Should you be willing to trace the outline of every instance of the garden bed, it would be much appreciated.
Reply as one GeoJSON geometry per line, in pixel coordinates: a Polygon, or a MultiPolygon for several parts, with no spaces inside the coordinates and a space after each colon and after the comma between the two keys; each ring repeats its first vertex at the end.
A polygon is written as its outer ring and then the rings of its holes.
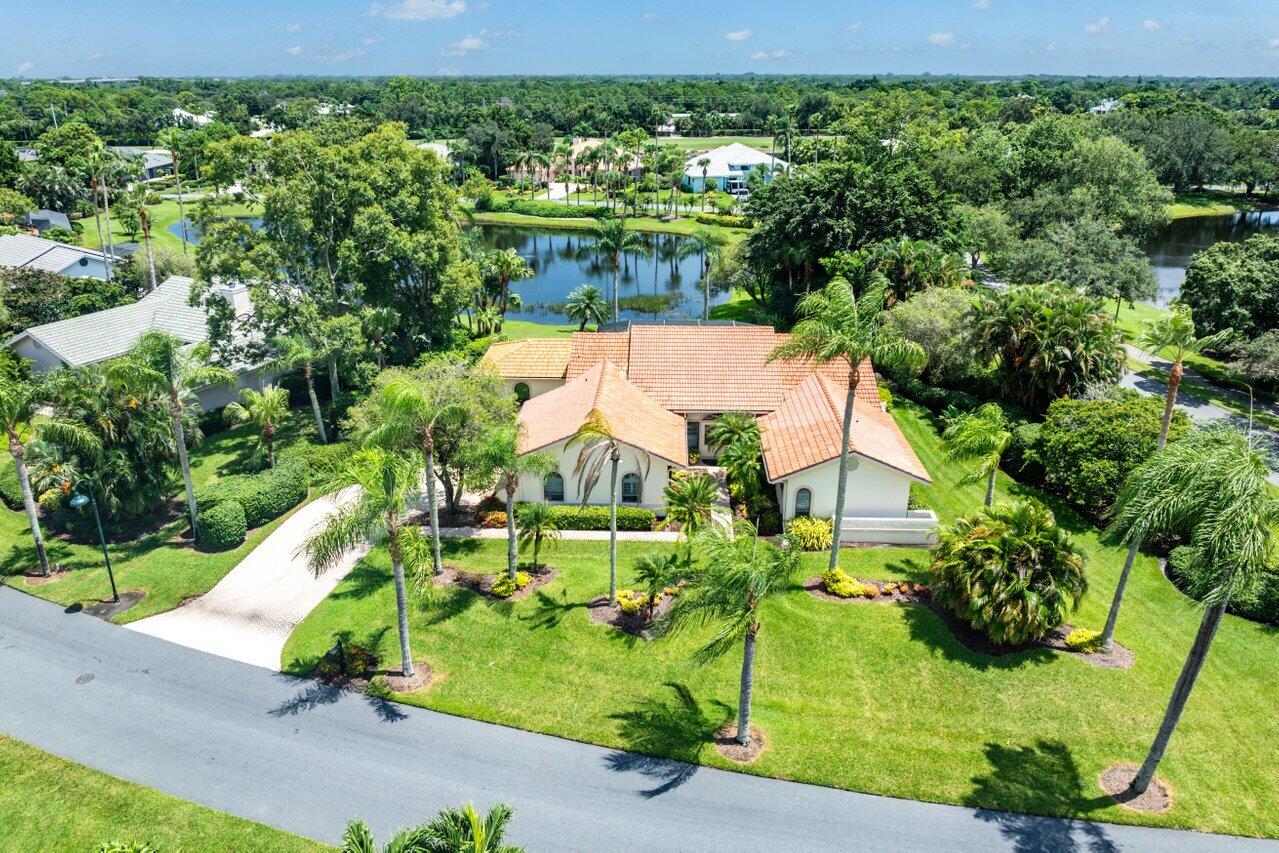
{"type": "MultiPolygon", "coordinates": [[[[632,614],[623,613],[619,605],[610,604],[607,596],[600,596],[587,603],[587,612],[592,621],[609,626],[630,635],[646,640],[652,639],[652,620],[646,621],[643,612],[632,614]]],[[[653,610],[652,616],[654,620],[669,610],[673,603],[675,596],[664,595],[653,610]]]]}
{"type": "Polygon", "coordinates": [[[526,597],[547,584],[559,573],[556,567],[546,565],[540,566],[536,572],[530,571],[524,563],[517,568],[531,575],[529,583],[509,596],[501,596],[493,592],[493,586],[498,580],[506,575],[505,571],[493,574],[466,571],[445,563],[443,574],[434,578],[437,584],[451,584],[466,588],[495,601],[515,601],[526,597]]]}
{"type": "Polygon", "coordinates": [[[397,693],[405,693],[425,688],[434,680],[434,671],[426,661],[413,661],[414,673],[411,677],[402,676],[401,670],[383,669],[379,667],[380,662],[374,653],[358,644],[352,643],[345,646],[335,645],[318,661],[310,673],[310,677],[321,684],[361,694],[377,695],[387,690],[397,693]]]}
{"type": "Polygon", "coordinates": [[[764,751],[766,744],[761,730],[753,724],[749,726],[750,738],[750,746],[744,746],[736,742],[737,724],[735,720],[720,728],[716,733],[714,743],[717,752],[726,759],[740,764],[747,764],[756,760],[764,751]]]}

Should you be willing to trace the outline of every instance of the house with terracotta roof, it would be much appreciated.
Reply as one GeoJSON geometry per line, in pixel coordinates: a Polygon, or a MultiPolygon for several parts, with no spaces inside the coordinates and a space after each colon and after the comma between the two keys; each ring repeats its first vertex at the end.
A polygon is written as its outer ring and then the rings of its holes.
{"type": "MultiPolygon", "coordinates": [[[[566,443],[594,410],[604,416],[624,447],[619,490],[621,502],[663,511],[663,491],[672,471],[714,461],[716,451],[707,443],[707,428],[725,412],[748,412],[759,419],[765,478],[774,486],[783,517],[833,517],[849,367],[834,363],[818,365],[806,360],[769,360],[770,354],[789,337],[768,327],[749,325],[631,325],[626,331],[580,332],[567,337],[494,343],[482,363],[499,374],[520,401],[521,452],[548,451],[559,460],[559,469],[543,481],[529,475],[522,479],[516,500],[608,504],[607,478],[584,497],[574,472],[578,452],[566,443]]],[[[858,366],[845,502],[840,515],[843,541],[922,544],[933,542],[937,521],[932,511],[909,509],[910,484],[931,482],[929,474],[879,398],[874,371],[868,361],[858,366]]]]}

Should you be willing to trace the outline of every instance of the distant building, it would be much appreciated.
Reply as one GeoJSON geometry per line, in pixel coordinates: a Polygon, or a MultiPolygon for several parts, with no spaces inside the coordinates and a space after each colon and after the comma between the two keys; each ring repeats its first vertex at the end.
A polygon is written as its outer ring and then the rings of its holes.
{"type": "Polygon", "coordinates": [[[1122,107],[1122,102],[1114,98],[1107,98],[1089,109],[1090,113],[1096,115],[1102,115],[1110,113],[1122,107]]]}
{"type": "Polygon", "coordinates": [[[172,174],[174,165],[172,157],[167,151],[142,149],[134,147],[112,147],[120,156],[130,159],[142,158],[142,168],[138,176],[138,180],[151,180],[165,175],[172,174]]]}
{"type": "Polygon", "coordinates": [[[172,113],[175,124],[184,124],[198,127],[206,125],[214,121],[212,113],[195,114],[180,108],[173,108],[172,113]]]}
{"type": "Polygon", "coordinates": [[[16,149],[19,160],[23,162],[34,162],[39,160],[40,156],[38,151],[29,147],[20,147],[16,149]]]}
{"type": "Polygon", "coordinates": [[[757,171],[761,173],[766,181],[770,181],[774,171],[787,169],[789,164],[780,158],[739,143],[733,143],[690,157],[686,162],[683,181],[684,188],[696,193],[704,192],[706,187],[734,194],[745,192],[750,174],[757,171]],[[698,162],[704,159],[710,162],[704,167],[698,162]]]}
{"type": "Polygon", "coordinates": [[[26,234],[0,236],[0,266],[23,269],[37,269],[73,278],[89,277],[106,280],[106,258],[103,252],[70,245],[26,234]]]}
{"type": "Polygon", "coordinates": [[[22,218],[23,223],[28,227],[36,230],[37,234],[42,234],[51,228],[60,228],[71,230],[71,223],[65,213],[44,209],[28,212],[22,218]]]}

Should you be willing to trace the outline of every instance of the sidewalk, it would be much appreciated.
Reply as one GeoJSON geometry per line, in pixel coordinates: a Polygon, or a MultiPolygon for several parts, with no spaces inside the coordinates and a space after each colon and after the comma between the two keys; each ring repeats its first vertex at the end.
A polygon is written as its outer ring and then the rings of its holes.
{"type": "MultiPolygon", "coordinates": [[[[453,527],[449,528],[441,527],[440,534],[442,538],[455,538],[506,539],[508,535],[506,528],[453,527]]],[[[618,530],[617,539],[623,541],[677,542],[680,534],[664,531],[624,531],[618,530]]],[[[562,540],[571,541],[608,541],[610,537],[609,530],[562,530],[559,535],[562,540]]]]}

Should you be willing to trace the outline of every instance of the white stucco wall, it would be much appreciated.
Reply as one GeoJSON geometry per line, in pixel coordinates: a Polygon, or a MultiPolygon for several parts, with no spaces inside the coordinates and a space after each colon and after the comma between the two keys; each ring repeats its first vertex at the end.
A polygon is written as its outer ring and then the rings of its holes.
{"type": "Polygon", "coordinates": [[[106,269],[106,264],[104,260],[83,256],[84,263],[78,260],[62,270],[58,271],[59,275],[71,278],[91,277],[101,280],[105,280],[107,276],[106,269]]]}
{"type": "MultiPolygon", "coordinates": [[[[910,477],[870,459],[853,455],[850,459],[850,468],[855,459],[858,465],[847,473],[844,516],[898,518],[905,517],[908,509],[910,477]]],[[[838,459],[801,471],[783,480],[782,506],[784,519],[791,519],[794,515],[795,494],[802,488],[809,488],[812,493],[811,516],[829,518],[834,512],[837,481],[838,459]]]]}
{"type": "Polygon", "coordinates": [[[222,407],[233,401],[239,400],[241,390],[247,388],[259,391],[267,384],[272,383],[278,374],[260,371],[258,368],[238,373],[238,382],[233,386],[212,386],[196,392],[197,399],[203,411],[208,411],[222,407]]]}
{"type": "MultiPolygon", "coordinates": [[[[663,492],[669,480],[671,465],[665,461],[652,456],[647,477],[642,483],[639,507],[650,509],[662,516],[665,511],[663,492]]],[[[565,491],[564,504],[573,505],[582,503],[579,486],[579,478],[572,475],[581,447],[565,448],[566,441],[561,441],[545,449],[557,458],[559,472],[564,479],[565,491]]],[[[618,472],[619,505],[636,506],[635,504],[620,504],[621,480],[624,475],[631,472],[643,475],[644,467],[640,453],[632,448],[624,446],[618,472]]],[[[523,475],[515,500],[522,502],[539,502],[544,499],[542,479],[529,475],[523,475]]],[[[586,500],[586,504],[605,505],[609,503],[609,467],[606,463],[599,481],[586,500]]]]}
{"type": "Polygon", "coordinates": [[[21,358],[34,362],[33,369],[38,372],[43,372],[63,367],[63,363],[59,357],[29,336],[22,338],[13,345],[12,350],[21,358]]]}
{"type": "Polygon", "coordinates": [[[514,394],[516,385],[521,382],[527,384],[529,388],[530,398],[538,396],[565,384],[563,380],[559,379],[516,379],[506,379],[505,383],[508,389],[514,394]]]}

